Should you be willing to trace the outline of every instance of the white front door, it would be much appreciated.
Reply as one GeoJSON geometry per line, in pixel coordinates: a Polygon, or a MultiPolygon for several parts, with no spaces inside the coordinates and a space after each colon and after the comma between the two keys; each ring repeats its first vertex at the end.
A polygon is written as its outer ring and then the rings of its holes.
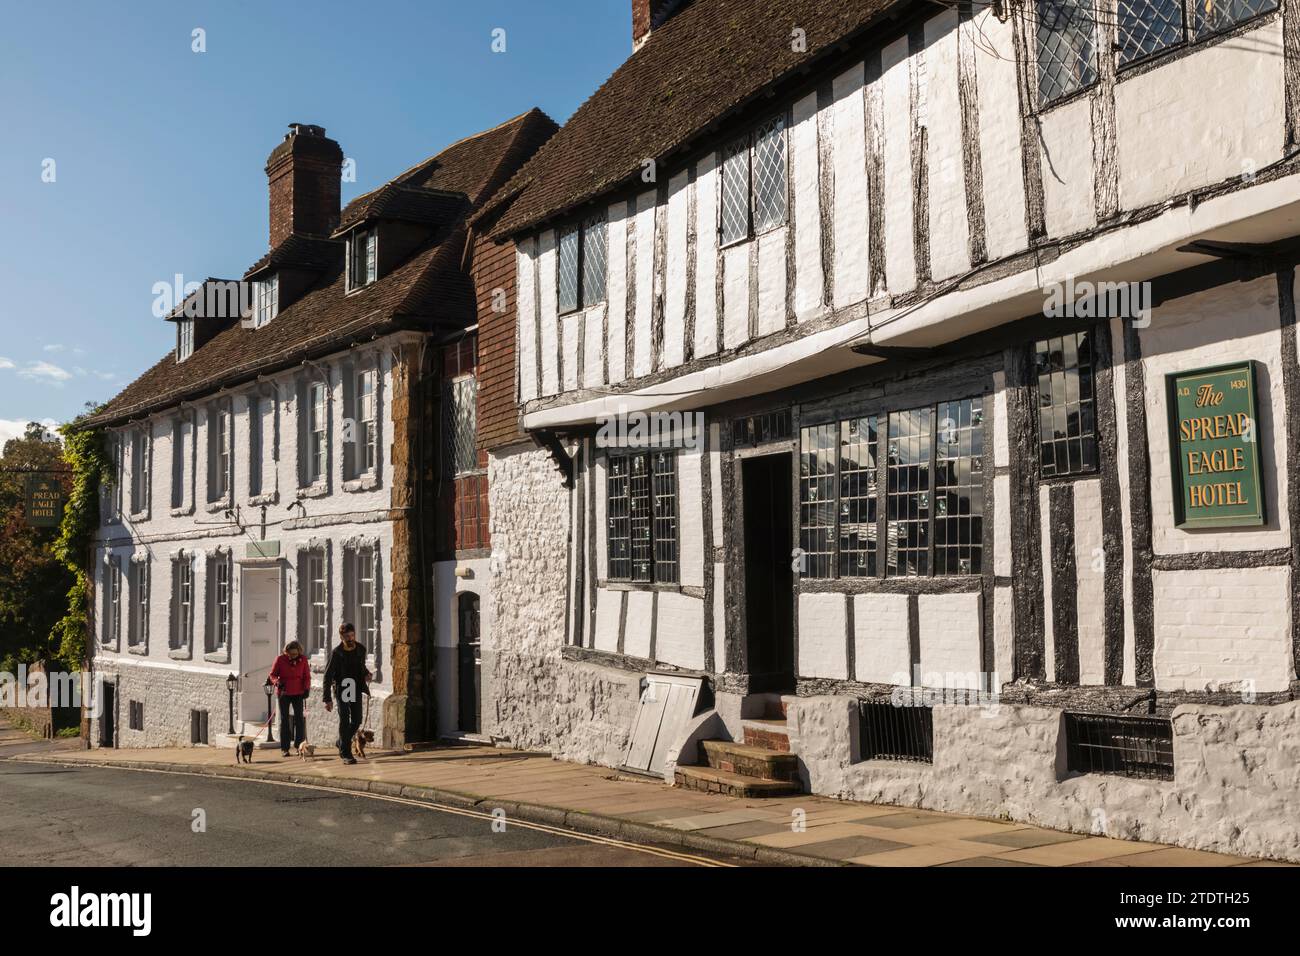
{"type": "Polygon", "coordinates": [[[243,568],[241,594],[241,686],[240,719],[250,721],[265,722],[269,716],[264,683],[278,653],[281,631],[281,568],[243,568]]]}

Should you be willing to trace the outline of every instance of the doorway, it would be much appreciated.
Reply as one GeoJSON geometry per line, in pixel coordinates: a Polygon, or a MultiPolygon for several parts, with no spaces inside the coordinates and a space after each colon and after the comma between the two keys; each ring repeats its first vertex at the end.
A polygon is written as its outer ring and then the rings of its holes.
{"type": "Polygon", "coordinates": [[[742,461],[742,481],[745,583],[746,656],[751,692],[793,692],[795,688],[793,571],[791,567],[793,542],[792,458],[788,452],[749,458],[742,461]]]}
{"type": "Polygon", "coordinates": [[[480,733],[481,665],[480,599],[478,595],[470,592],[462,592],[458,597],[458,676],[459,730],[465,733],[480,733]]]}
{"type": "Polygon", "coordinates": [[[101,681],[100,686],[101,703],[99,733],[99,747],[111,748],[115,746],[116,736],[115,720],[116,708],[115,682],[101,681]]]}
{"type": "Polygon", "coordinates": [[[241,586],[241,686],[239,716],[241,720],[261,723],[269,720],[268,699],[264,685],[279,650],[281,618],[281,567],[243,567],[241,586]]]}

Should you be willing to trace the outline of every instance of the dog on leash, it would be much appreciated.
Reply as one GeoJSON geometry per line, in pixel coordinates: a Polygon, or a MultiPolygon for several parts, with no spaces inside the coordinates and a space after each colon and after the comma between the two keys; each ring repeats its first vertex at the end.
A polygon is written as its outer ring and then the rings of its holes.
{"type": "Polygon", "coordinates": [[[251,763],[254,750],[254,741],[240,736],[235,744],[236,764],[245,763],[251,763]]]}
{"type": "Polygon", "coordinates": [[[365,749],[367,744],[373,742],[374,736],[374,732],[369,730],[359,730],[353,735],[352,742],[352,751],[353,755],[356,759],[363,760],[367,760],[365,749]]]}
{"type": "Polygon", "coordinates": [[[304,741],[297,746],[297,754],[301,759],[305,761],[313,759],[315,755],[315,749],[314,745],[304,741]]]}

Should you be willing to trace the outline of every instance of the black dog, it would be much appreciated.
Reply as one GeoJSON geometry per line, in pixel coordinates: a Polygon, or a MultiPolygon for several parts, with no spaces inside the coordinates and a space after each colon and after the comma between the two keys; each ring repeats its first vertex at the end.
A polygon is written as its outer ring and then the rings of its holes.
{"type": "Polygon", "coordinates": [[[254,740],[245,740],[241,735],[236,744],[236,761],[237,765],[242,762],[251,764],[254,750],[254,740]]]}

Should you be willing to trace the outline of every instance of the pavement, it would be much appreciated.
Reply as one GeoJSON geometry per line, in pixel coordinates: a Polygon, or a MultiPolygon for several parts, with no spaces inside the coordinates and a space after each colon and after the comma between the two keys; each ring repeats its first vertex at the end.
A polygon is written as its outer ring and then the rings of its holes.
{"type": "Polygon", "coordinates": [[[848,802],[810,795],[746,799],[690,791],[599,767],[560,762],[548,756],[489,746],[449,746],[419,752],[378,754],[352,767],[329,755],[306,761],[258,752],[252,765],[235,766],[233,750],[208,748],[62,750],[21,755],[18,759],[76,766],[99,766],[287,782],[391,796],[447,807],[469,809],[603,837],[683,848],[769,865],[1230,867],[1291,865],[1169,846],[1049,830],[1029,825],[892,806],[848,802]]]}
{"type": "Polygon", "coordinates": [[[82,742],[77,738],[57,738],[50,740],[36,736],[13,725],[7,718],[0,716],[0,759],[29,754],[38,754],[69,751],[80,751],[82,742]]]}

